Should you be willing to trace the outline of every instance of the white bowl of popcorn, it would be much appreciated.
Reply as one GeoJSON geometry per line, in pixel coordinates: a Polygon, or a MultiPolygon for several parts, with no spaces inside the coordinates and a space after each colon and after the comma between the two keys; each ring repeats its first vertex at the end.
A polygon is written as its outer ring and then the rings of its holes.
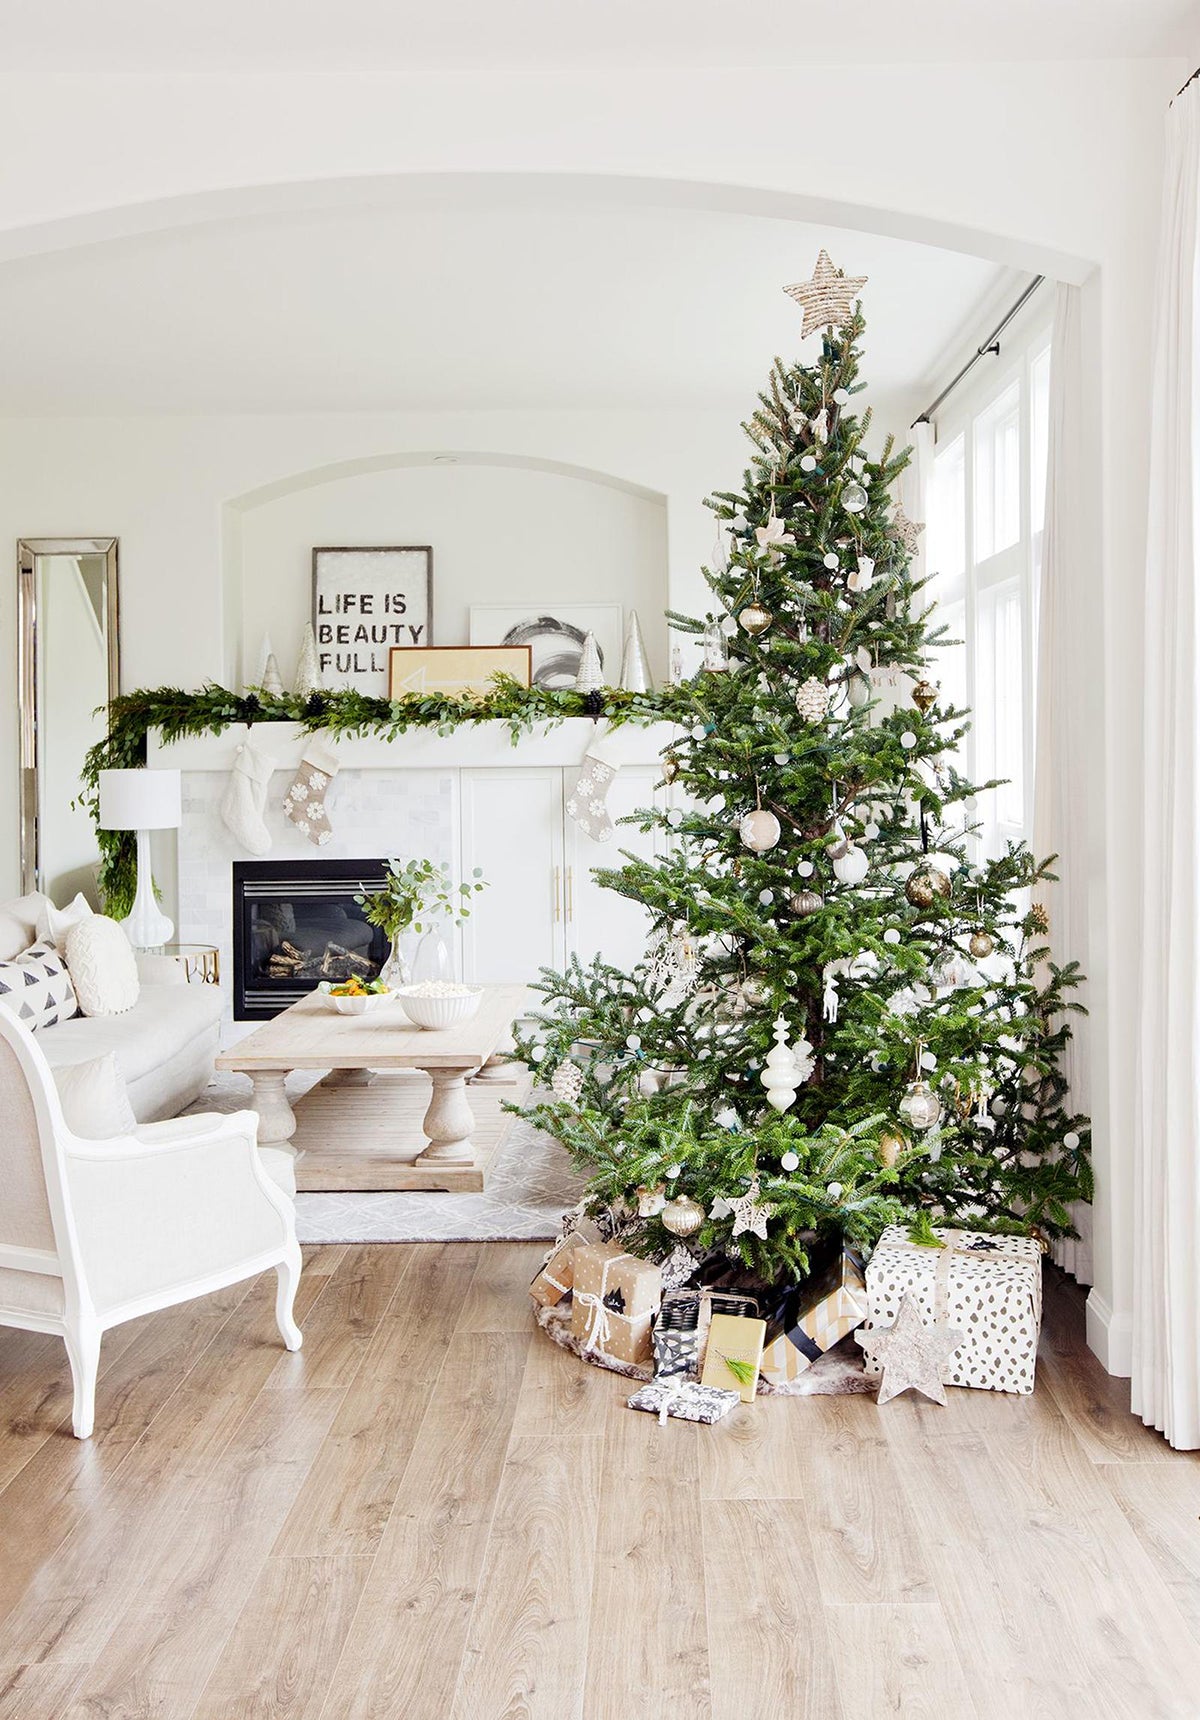
{"type": "Polygon", "coordinates": [[[446,1029],[470,1019],[478,1010],[482,996],[482,988],[444,980],[431,980],[402,986],[396,992],[409,1019],[418,1027],[436,1030],[446,1029]]]}

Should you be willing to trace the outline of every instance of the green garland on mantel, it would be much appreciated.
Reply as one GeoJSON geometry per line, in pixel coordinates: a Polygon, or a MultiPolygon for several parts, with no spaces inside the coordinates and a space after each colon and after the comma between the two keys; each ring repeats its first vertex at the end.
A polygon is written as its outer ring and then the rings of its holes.
{"type": "Polygon", "coordinates": [[[146,765],[148,733],[157,728],[167,744],[189,737],[219,733],[234,725],[287,721],[299,724],[306,732],[327,731],[344,737],[369,733],[391,740],[410,729],[425,728],[446,736],[462,725],[499,721],[508,723],[513,743],[538,725],[554,725],[579,716],[604,717],[612,724],[694,720],[694,707],[686,688],[668,688],[659,693],[632,693],[607,687],[601,694],[523,686],[510,677],[498,674],[486,696],[411,695],[396,701],[348,690],[317,692],[307,698],[269,694],[254,688],[241,695],[211,683],[196,691],[165,687],[122,694],[110,702],[108,735],[87,751],[81,772],[82,791],[78,799],[96,824],[101,857],[98,880],[108,911],[118,917],[129,913],[136,883],[136,840],[133,833],[99,830],[99,772],[112,768],[135,768],[146,765]]]}

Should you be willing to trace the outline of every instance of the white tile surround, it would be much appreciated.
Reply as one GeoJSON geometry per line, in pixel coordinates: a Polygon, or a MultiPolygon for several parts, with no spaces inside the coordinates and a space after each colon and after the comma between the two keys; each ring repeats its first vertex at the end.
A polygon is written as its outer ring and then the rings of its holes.
{"type": "MultiPolygon", "coordinates": [[[[459,729],[447,737],[420,730],[388,741],[376,736],[339,740],[335,746],[342,765],[326,796],[334,839],[318,850],[284,818],[281,801],[301,756],[303,737],[297,724],[258,724],[253,731],[253,741],[279,761],[269,789],[266,821],[274,842],[268,858],[346,859],[417,854],[448,863],[457,874],[459,859],[459,770],[524,765],[578,765],[596,728],[589,719],[571,719],[555,728],[538,730],[513,745],[506,724],[492,723],[459,729]]],[[[176,887],[178,941],[214,944],[219,949],[226,1004],[226,1039],[238,1037],[255,1025],[231,1020],[232,940],[232,862],[246,857],[219,815],[235,750],[248,731],[239,726],[216,736],[188,738],[168,746],[151,737],[148,764],[182,771],[182,823],[178,833],[176,887]]],[[[619,742],[625,763],[653,763],[675,732],[668,724],[622,728],[619,742]]],[[[521,830],[513,829],[513,842],[520,843],[521,830]]]]}

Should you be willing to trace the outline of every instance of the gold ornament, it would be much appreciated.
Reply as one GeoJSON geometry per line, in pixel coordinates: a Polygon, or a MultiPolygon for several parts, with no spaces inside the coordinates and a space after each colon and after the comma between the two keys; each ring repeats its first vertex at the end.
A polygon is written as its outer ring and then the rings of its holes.
{"type": "Polygon", "coordinates": [[[690,1196],[683,1194],[675,1197],[663,1206],[660,1216],[663,1224],[674,1236],[685,1237],[691,1235],[700,1229],[705,1219],[704,1209],[690,1196]]]}
{"type": "Polygon", "coordinates": [[[978,959],[984,959],[991,955],[995,947],[994,939],[987,931],[980,929],[972,934],[969,941],[969,954],[978,959]]]}
{"type": "Polygon", "coordinates": [[[781,826],[773,812],[760,808],[744,815],[739,824],[739,835],[744,845],[755,852],[762,852],[775,846],[781,838],[781,826]]]}
{"type": "Polygon", "coordinates": [[[750,603],[738,613],[738,622],[746,632],[753,637],[759,636],[771,626],[774,618],[770,612],[758,603],[750,603]]]}
{"type": "Polygon", "coordinates": [[[905,1148],[906,1144],[902,1136],[893,1132],[885,1132],[878,1141],[878,1154],[881,1162],[885,1167],[890,1168],[895,1165],[900,1154],[905,1148]]]}
{"type": "Polygon", "coordinates": [[[798,915],[805,916],[818,912],[823,906],[823,898],[819,892],[811,889],[801,889],[792,894],[789,904],[793,912],[798,915]]]}
{"type": "Polygon", "coordinates": [[[664,781],[669,784],[675,780],[679,772],[680,762],[676,754],[668,753],[664,756],[662,767],[662,773],[664,781]]]}
{"type": "Polygon", "coordinates": [[[1049,917],[1045,908],[1040,904],[1034,904],[1030,909],[1027,916],[1027,922],[1029,929],[1043,935],[1048,934],[1050,927],[1049,917]]]}
{"type": "Polygon", "coordinates": [[[639,1185],[636,1190],[638,1216],[644,1218],[654,1217],[662,1213],[666,1204],[665,1184],[660,1183],[653,1186],[639,1185]]]}
{"type": "Polygon", "coordinates": [[[927,680],[921,679],[915,685],[912,692],[912,701],[924,715],[935,704],[937,696],[937,688],[927,680]]]}
{"type": "Polygon", "coordinates": [[[941,1102],[925,1080],[919,1079],[910,1084],[899,1104],[898,1109],[914,1129],[922,1132],[933,1128],[940,1120],[942,1113],[941,1102]]]}
{"type": "Polygon", "coordinates": [[[905,888],[906,897],[913,906],[924,909],[930,907],[936,898],[949,899],[952,888],[950,878],[937,867],[927,864],[914,871],[907,881],[905,888]]]}
{"type": "Polygon", "coordinates": [[[849,278],[836,269],[826,251],[821,249],[812,277],[807,281],[786,286],[783,290],[803,308],[802,338],[819,329],[832,326],[844,326],[852,316],[852,300],[858,291],[867,284],[867,277],[849,278]]]}

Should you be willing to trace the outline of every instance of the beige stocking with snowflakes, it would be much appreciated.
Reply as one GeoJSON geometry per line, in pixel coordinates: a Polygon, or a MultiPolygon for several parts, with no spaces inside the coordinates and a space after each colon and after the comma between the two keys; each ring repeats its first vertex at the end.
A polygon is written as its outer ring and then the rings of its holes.
{"type": "Polygon", "coordinates": [[[338,771],[339,763],[333,749],[316,736],[306,742],[300,765],[283,801],[284,814],[295,828],[316,846],[323,846],[331,841],[333,833],[325,803],[325,797],[329,784],[338,771]]]}

